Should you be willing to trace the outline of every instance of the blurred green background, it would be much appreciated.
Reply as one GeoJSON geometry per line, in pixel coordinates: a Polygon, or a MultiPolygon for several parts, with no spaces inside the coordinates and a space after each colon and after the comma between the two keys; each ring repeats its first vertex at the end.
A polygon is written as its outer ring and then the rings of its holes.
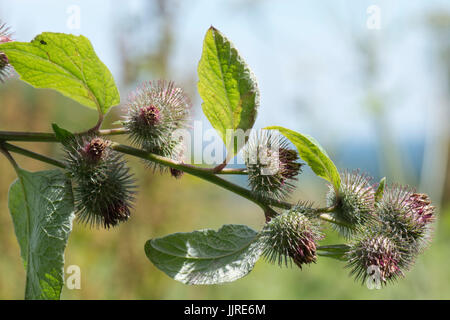
{"type": "MultiPolygon", "coordinates": [[[[256,126],[281,125],[313,135],[324,145],[339,168],[360,168],[377,178],[388,176],[388,181],[408,184],[430,195],[438,208],[439,218],[431,246],[418,260],[413,269],[395,284],[381,290],[369,290],[351,279],[342,262],[324,258],[302,270],[283,268],[260,261],[249,275],[233,283],[213,286],[187,286],[170,279],[151,264],[144,254],[144,244],[148,239],[172,233],[207,228],[217,229],[225,223],[246,224],[256,229],[263,227],[264,218],[258,207],[226,191],[188,175],[179,180],[150,172],[138,160],[130,158],[131,168],[139,179],[139,193],[132,219],[112,230],[90,229],[76,222],[66,250],[66,266],[77,265],[81,268],[81,290],[63,289],[62,299],[450,299],[450,136],[448,126],[450,111],[450,5],[444,1],[414,2],[362,1],[351,6],[347,1],[326,1],[317,6],[305,1],[244,0],[240,1],[131,1],[118,4],[111,1],[18,1],[8,2],[0,0],[0,19],[11,26],[16,40],[27,41],[40,32],[51,31],[84,34],[90,38],[99,56],[111,69],[120,89],[123,104],[131,91],[141,80],[171,79],[183,86],[192,98],[194,109],[193,119],[201,120],[208,126],[199,106],[201,102],[195,89],[197,78],[195,70],[200,57],[202,37],[211,23],[233,40],[256,75],[262,94],[261,108],[256,126]],[[373,30],[367,27],[368,7],[373,3],[381,10],[381,29],[373,30]],[[70,20],[79,9],[80,26],[70,20]]],[[[0,130],[35,131],[50,131],[52,121],[75,132],[94,126],[97,114],[49,90],[37,90],[19,81],[15,77],[0,86],[0,130]]],[[[16,177],[8,162],[0,157],[0,299],[23,299],[25,274],[7,205],[8,187],[16,177]]],[[[292,200],[309,200],[323,206],[327,186],[306,169],[292,200]]],[[[57,157],[62,156],[57,144],[34,143],[17,143],[34,151],[57,157]]],[[[30,171],[49,169],[48,165],[16,155],[19,165],[30,171]]],[[[125,111],[119,105],[109,113],[103,128],[109,127],[125,111]]],[[[323,243],[339,243],[344,242],[332,230],[323,243]]]]}

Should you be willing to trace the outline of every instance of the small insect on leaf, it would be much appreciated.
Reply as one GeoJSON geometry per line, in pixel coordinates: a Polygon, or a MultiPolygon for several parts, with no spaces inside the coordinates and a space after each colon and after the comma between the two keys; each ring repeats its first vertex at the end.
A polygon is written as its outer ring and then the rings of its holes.
{"type": "Polygon", "coordinates": [[[40,40],[40,43],[43,45],[47,45],[47,42],[43,40],[40,40]]]}

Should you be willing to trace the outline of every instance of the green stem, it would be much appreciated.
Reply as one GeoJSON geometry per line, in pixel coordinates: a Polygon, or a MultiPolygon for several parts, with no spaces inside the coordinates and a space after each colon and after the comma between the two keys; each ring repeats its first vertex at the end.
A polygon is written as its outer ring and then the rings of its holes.
{"type": "MultiPolygon", "coordinates": [[[[215,168],[206,168],[188,164],[180,163],[174,160],[131,147],[113,142],[110,146],[116,151],[138,157],[144,159],[185,172],[222,187],[251,201],[261,207],[264,211],[267,219],[273,217],[278,213],[270,207],[285,209],[290,209],[295,205],[272,198],[264,198],[256,196],[253,192],[247,189],[226,180],[218,176],[223,174],[228,175],[247,175],[246,169],[230,169],[224,168],[216,173],[215,168]]],[[[44,142],[59,142],[53,133],[38,133],[22,132],[0,131],[0,140],[17,141],[44,142]]],[[[61,168],[65,168],[65,164],[60,161],[22,148],[5,142],[2,144],[6,150],[24,155],[56,166],[61,168]]],[[[335,224],[351,227],[345,223],[327,214],[335,210],[334,206],[315,209],[319,219],[335,224]]],[[[127,133],[126,128],[116,128],[97,131],[99,135],[118,135],[127,133]]]]}
{"type": "MultiPolygon", "coordinates": [[[[265,201],[258,198],[249,190],[232,183],[211,173],[211,168],[202,168],[187,164],[179,163],[173,160],[138,149],[116,143],[112,143],[111,148],[119,152],[135,156],[161,164],[170,167],[181,170],[192,175],[199,177],[205,180],[220,186],[241,196],[253,202],[262,208],[267,216],[268,215],[272,216],[276,214],[274,210],[270,208],[270,205],[285,207],[291,206],[289,204],[283,203],[273,199],[264,199],[265,201]]],[[[34,159],[62,168],[66,167],[64,163],[60,161],[34,152],[5,142],[3,142],[2,145],[3,149],[1,149],[12,163],[15,163],[7,150],[12,152],[21,154],[34,159]]],[[[245,174],[245,172],[240,169],[225,169],[218,173],[221,174],[245,174]]]]}
{"type": "Polygon", "coordinates": [[[336,210],[336,206],[329,206],[331,207],[317,208],[315,209],[316,213],[330,213],[335,211],[336,210]]]}
{"type": "Polygon", "coordinates": [[[112,129],[107,129],[99,130],[99,134],[103,136],[117,135],[126,134],[128,133],[128,129],[124,128],[110,128],[112,129]]]}
{"type": "Polygon", "coordinates": [[[200,168],[192,165],[180,163],[176,161],[138,149],[117,143],[111,143],[111,148],[119,152],[144,159],[188,173],[210,182],[241,196],[253,202],[262,208],[266,214],[274,215],[274,211],[268,206],[272,206],[286,208],[290,208],[291,204],[281,202],[274,199],[262,199],[254,195],[254,193],[249,190],[221,178],[214,174],[212,174],[210,168],[200,168]]]}
{"type": "Polygon", "coordinates": [[[0,131],[0,140],[9,141],[14,141],[37,142],[58,142],[55,135],[52,133],[30,132],[20,132],[4,131],[0,131]]]}
{"type": "Polygon", "coordinates": [[[346,254],[350,248],[351,247],[345,244],[338,244],[336,245],[329,245],[319,246],[315,249],[317,249],[317,255],[336,259],[341,260],[346,260],[345,257],[346,254]]]}
{"type": "Polygon", "coordinates": [[[349,250],[350,246],[346,244],[337,244],[335,245],[329,245],[317,246],[317,250],[333,252],[346,252],[349,250]]]}
{"type": "Polygon", "coordinates": [[[99,114],[98,121],[95,126],[91,129],[90,128],[89,132],[98,132],[102,124],[104,119],[104,115],[102,111],[102,109],[101,111],[99,107],[99,114]]]}
{"type": "Polygon", "coordinates": [[[223,174],[232,175],[246,175],[248,174],[245,168],[237,169],[227,168],[225,168],[218,172],[215,172],[215,174],[219,174],[219,175],[223,174]]]}
{"type": "Polygon", "coordinates": [[[341,220],[335,216],[328,214],[333,212],[336,210],[336,206],[329,206],[331,207],[317,208],[313,210],[317,213],[317,214],[320,219],[329,223],[349,228],[349,229],[353,229],[353,226],[344,221],[341,220]]]}
{"type": "Polygon", "coordinates": [[[3,145],[6,150],[16,153],[38,160],[61,168],[65,168],[66,167],[64,163],[58,160],[48,157],[20,147],[4,142],[3,145]]]}
{"type": "MultiPolygon", "coordinates": [[[[56,135],[52,133],[34,132],[26,132],[4,131],[0,131],[0,140],[9,141],[37,142],[58,142],[56,135]]],[[[98,130],[98,134],[101,136],[117,135],[126,134],[128,131],[124,128],[114,128],[112,129],[98,130]]],[[[76,133],[79,134],[84,134],[82,133],[76,133]]]]}
{"type": "Polygon", "coordinates": [[[1,142],[0,145],[0,151],[8,160],[17,172],[17,171],[19,167],[16,161],[15,160],[8,151],[7,149],[7,145],[5,142],[1,142]]]}
{"type": "Polygon", "coordinates": [[[319,215],[319,218],[323,220],[324,221],[338,225],[352,229],[353,229],[353,226],[331,215],[327,213],[323,213],[319,215]]]}
{"type": "MultiPolygon", "coordinates": [[[[0,131],[0,140],[7,141],[39,142],[58,142],[56,135],[52,133],[34,132],[26,132],[4,131],[0,131]]],[[[213,173],[224,175],[246,175],[247,173],[244,168],[236,169],[226,168],[218,172],[214,172],[214,168],[205,168],[186,164],[185,166],[189,166],[197,170],[202,171],[206,173],[213,173]]],[[[29,151],[15,146],[17,152],[29,152],[30,157],[61,167],[61,161],[57,164],[56,160],[44,157],[29,151]],[[40,159],[35,157],[40,157],[40,159]]],[[[110,129],[100,130],[99,129],[98,134],[102,136],[118,135],[125,134],[129,131],[125,128],[114,128],[110,129]]],[[[173,160],[167,158],[161,157],[160,158],[168,163],[173,160]]]]}

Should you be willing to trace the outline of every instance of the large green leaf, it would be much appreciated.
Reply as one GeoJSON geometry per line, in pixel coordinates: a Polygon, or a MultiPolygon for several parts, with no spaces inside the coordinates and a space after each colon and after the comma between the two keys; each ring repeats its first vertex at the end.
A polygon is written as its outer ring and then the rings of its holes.
{"type": "Polygon", "coordinates": [[[242,145],[234,145],[232,137],[236,129],[241,129],[245,131],[252,128],[255,121],[259,104],[259,91],[255,77],[243,60],[234,46],[227,38],[216,29],[212,27],[207,32],[204,40],[202,56],[198,66],[198,75],[199,77],[198,88],[199,93],[203,101],[202,106],[204,113],[212,125],[218,132],[227,146],[227,149],[234,155],[242,145]]]}
{"type": "Polygon", "coordinates": [[[278,126],[272,126],[264,128],[270,130],[277,130],[292,142],[296,147],[300,156],[311,168],[316,175],[332,183],[336,191],[339,190],[340,184],[341,182],[339,173],[336,167],[320,144],[312,137],[307,135],[301,134],[291,130],[278,126]]]}
{"type": "Polygon", "coordinates": [[[110,107],[120,103],[120,96],[112,75],[105,65],[98,58],[89,40],[85,37],[66,34],[45,32],[35,37],[30,43],[22,42],[9,42],[0,45],[0,51],[6,54],[10,63],[19,74],[23,80],[38,88],[47,88],[54,89],[86,106],[97,109],[104,114],[110,107]]]}
{"type": "Polygon", "coordinates": [[[261,247],[258,242],[257,232],[244,225],[225,225],[217,231],[211,230],[202,230],[189,233],[176,233],[160,238],[148,240],[145,246],[145,251],[147,256],[155,266],[172,278],[186,284],[215,284],[234,281],[246,275],[253,269],[254,265],[261,255],[261,247]]]}
{"type": "Polygon", "coordinates": [[[26,282],[25,299],[59,299],[63,284],[64,252],[69,235],[72,229],[72,221],[74,217],[74,210],[72,190],[70,181],[61,170],[44,171],[31,173],[19,168],[18,172],[19,178],[11,185],[9,193],[9,207],[20,248],[26,271],[26,282]]]}

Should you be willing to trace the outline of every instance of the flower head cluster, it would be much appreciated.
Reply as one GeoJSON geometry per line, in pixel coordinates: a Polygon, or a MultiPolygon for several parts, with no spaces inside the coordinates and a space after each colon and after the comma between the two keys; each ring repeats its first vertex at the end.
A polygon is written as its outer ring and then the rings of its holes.
{"type": "Polygon", "coordinates": [[[188,98],[181,88],[175,86],[174,82],[158,81],[156,82],[145,82],[130,96],[128,104],[128,114],[125,119],[124,125],[129,131],[130,138],[134,144],[147,151],[153,153],[176,160],[180,160],[181,150],[181,142],[179,138],[174,134],[176,130],[185,128],[191,106],[188,98]]]}
{"type": "MultiPolygon", "coordinates": [[[[343,175],[341,187],[337,196],[330,193],[328,198],[329,204],[336,207],[335,216],[354,228],[357,232],[350,245],[350,249],[347,253],[347,267],[352,269],[351,274],[364,282],[370,276],[379,277],[381,282],[385,284],[391,280],[395,280],[411,267],[417,255],[423,251],[431,238],[431,225],[435,218],[434,209],[428,195],[416,193],[409,188],[398,186],[393,186],[383,189],[383,195],[375,201],[374,190],[366,177],[355,173],[343,175]]],[[[347,235],[355,235],[355,233],[347,233],[347,235]]]]}
{"type": "Polygon", "coordinates": [[[374,220],[375,216],[374,212],[375,208],[375,191],[370,182],[371,179],[366,175],[355,171],[350,173],[346,171],[341,176],[341,185],[337,194],[331,186],[327,198],[327,204],[336,208],[333,214],[347,225],[353,226],[349,228],[341,225],[337,227],[340,232],[347,237],[352,235],[353,232],[359,228],[368,224],[374,220]]]}
{"type": "Polygon", "coordinates": [[[109,147],[110,142],[99,137],[84,136],[84,137],[76,138],[66,145],[66,161],[68,170],[75,183],[74,192],[75,203],[77,211],[78,217],[81,221],[93,225],[101,225],[106,228],[114,227],[120,222],[126,221],[129,217],[133,199],[134,189],[134,180],[126,164],[121,155],[109,147]]]}
{"type": "MultiPolygon", "coordinates": [[[[0,52],[0,81],[3,82],[5,78],[9,76],[11,72],[12,68],[7,57],[4,53],[0,52]]],[[[12,41],[11,34],[9,31],[9,29],[5,24],[0,22],[0,44],[12,41]]]]}
{"type": "Polygon", "coordinates": [[[381,233],[370,233],[357,239],[350,245],[350,249],[347,253],[347,267],[352,269],[350,273],[358,280],[365,282],[370,275],[378,278],[382,284],[395,280],[399,276],[403,276],[403,269],[407,268],[409,264],[409,259],[407,259],[404,251],[397,241],[388,236],[381,233]]]}
{"type": "Polygon", "coordinates": [[[302,265],[316,262],[316,243],[323,237],[319,230],[318,224],[313,220],[309,218],[307,213],[297,208],[296,209],[288,210],[274,217],[266,224],[261,233],[261,238],[263,245],[263,254],[268,261],[272,262],[276,262],[280,265],[287,265],[293,261],[298,267],[302,268],[302,265]]]}
{"type": "Polygon", "coordinates": [[[428,195],[416,193],[409,188],[398,186],[385,187],[383,180],[375,190],[369,177],[356,171],[351,173],[347,172],[341,175],[341,185],[337,192],[331,186],[327,198],[328,206],[333,208],[332,216],[337,220],[336,227],[346,238],[351,238],[350,249],[346,252],[347,266],[352,269],[351,274],[364,281],[374,272],[378,273],[381,282],[385,284],[388,280],[393,280],[404,274],[414,262],[417,255],[423,251],[431,238],[431,225],[435,218],[434,209],[428,195]]]}
{"type": "Polygon", "coordinates": [[[394,186],[387,189],[384,194],[382,199],[378,205],[377,214],[380,221],[380,228],[390,233],[408,246],[410,253],[420,253],[426,246],[430,240],[431,232],[431,225],[435,218],[435,207],[431,205],[431,201],[427,195],[416,193],[412,190],[408,188],[398,186],[394,186]]]}
{"type": "Polygon", "coordinates": [[[301,171],[302,164],[298,162],[299,158],[297,151],[290,148],[287,139],[273,134],[270,131],[264,130],[251,135],[244,151],[244,159],[247,167],[249,184],[252,190],[258,195],[262,197],[274,197],[280,199],[285,199],[294,188],[294,184],[296,177],[301,171]]]}

